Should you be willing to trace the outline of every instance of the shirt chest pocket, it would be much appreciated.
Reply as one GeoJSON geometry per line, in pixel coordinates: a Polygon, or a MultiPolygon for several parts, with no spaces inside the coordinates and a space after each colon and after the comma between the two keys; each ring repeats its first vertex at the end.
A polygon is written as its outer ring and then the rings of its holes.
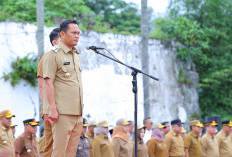
{"type": "Polygon", "coordinates": [[[74,71],[74,65],[70,62],[64,62],[61,68],[63,69],[61,70],[65,73],[69,72],[70,73],[74,71]]]}
{"type": "Polygon", "coordinates": [[[173,137],[172,139],[172,143],[173,147],[179,147],[183,144],[180,143],[178,138],[177,137],[173,137]]]}
{"type": "Polygon", "coordinates": [[[7,135],[4,133],[2,133],[0,137],[0,140],[1,144],[5,145],[3,144],[9,144],[9,140],[7,139],[7,135]]]}
{"type": "Polygon", "coordinates": [[[31,143],[27,142],[25,144],[26,152],[28,153],[32,153],[32,147],[31,143]]]}

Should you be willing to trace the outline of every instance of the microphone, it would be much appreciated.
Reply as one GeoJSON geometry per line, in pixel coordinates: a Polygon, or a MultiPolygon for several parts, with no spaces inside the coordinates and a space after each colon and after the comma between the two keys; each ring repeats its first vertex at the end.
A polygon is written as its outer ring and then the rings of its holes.
{"type": "Polygon", "coordinates": [[[102,48],[94,46],[87,46],[86,49],[89,50],[95,50],[100,49],[104,49],[106,48],[102,48]]]}

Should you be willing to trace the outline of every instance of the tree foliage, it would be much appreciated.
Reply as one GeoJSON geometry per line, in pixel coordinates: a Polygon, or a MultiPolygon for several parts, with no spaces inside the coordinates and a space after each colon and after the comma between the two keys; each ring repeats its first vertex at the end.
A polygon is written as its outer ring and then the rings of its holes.
{"type": "Polygon", "coordinates": [[[211,115],[221,115],[225,118],[231,117],[232,113],[232,29],[231,31],[232,21],[231,17],[232,11],[232,0],[212,0],[208,1],[196,0],[172,0],[169,7],[170,14],[168,18],[164,19],[159,19],[156,24],[161,31],[163,38],[180,42],[183,46],[177,48],[176,55],[181,59],[188,62],[190,58],[195,62],[197,71],[200,76],[199,92],[200,98],[200,107],[202,116],[211,115]]]}
{"type": "MultiPolygon", "coordinates": [[[[127,3],[123,0],[68,0],[70,1],[64,0],[44,0],[44,5],[45,25],[54,25],[54,18],[59,17],[68,19],[73,18],[73,14],[80,14],[84,15],[89,14],[93,14],[97,15],[96,21],[97,25],[91,28],[104,33],[107,29],[112,32],[127,34],[138,34],[140,31],[140,16],[136,5],[132,3],[127,3]]],[[[36,0],[0,0],[0,21],[10,21],[23,22],[36,23],[36,0]]],[[[85,22],[82,28],[86,27],[85,22]]]]}

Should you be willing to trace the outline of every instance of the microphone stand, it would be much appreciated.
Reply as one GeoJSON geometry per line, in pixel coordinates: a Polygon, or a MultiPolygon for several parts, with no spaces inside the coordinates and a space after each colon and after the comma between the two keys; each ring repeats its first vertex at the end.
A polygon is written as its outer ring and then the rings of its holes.
{"type": "Polygon", "coordinates": [[[131,75],[133,76],[132,84],[133,86],[132,90],[134,94],[134,114],[135,130],[135,134],[134,132],[135,140],[135,157],[138,157],[137,139],[137,98],[138,100],[137,95],[137,74],[140,73],[154,80],[158,81],[159,79],[143,72],[140,70],[126,64],[121,62],[121,61],[118,60],[110,57],[104,54],[99,52],[97,48],[93,48],[95,49],[90,49],[92,50],[97,54],[99,54],[109,59],[114,61],[131,69],[132,71],[131,75]]]}

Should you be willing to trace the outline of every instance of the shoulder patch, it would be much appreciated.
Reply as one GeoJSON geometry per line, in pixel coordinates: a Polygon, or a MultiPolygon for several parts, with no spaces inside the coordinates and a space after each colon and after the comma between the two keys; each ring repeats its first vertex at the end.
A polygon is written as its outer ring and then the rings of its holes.
{"type": "Polygon", "coordinates": [[[52,47],[52,51],[57,52],[61,49],[60,48],[58,45],[56,45],[52,47]]]}

